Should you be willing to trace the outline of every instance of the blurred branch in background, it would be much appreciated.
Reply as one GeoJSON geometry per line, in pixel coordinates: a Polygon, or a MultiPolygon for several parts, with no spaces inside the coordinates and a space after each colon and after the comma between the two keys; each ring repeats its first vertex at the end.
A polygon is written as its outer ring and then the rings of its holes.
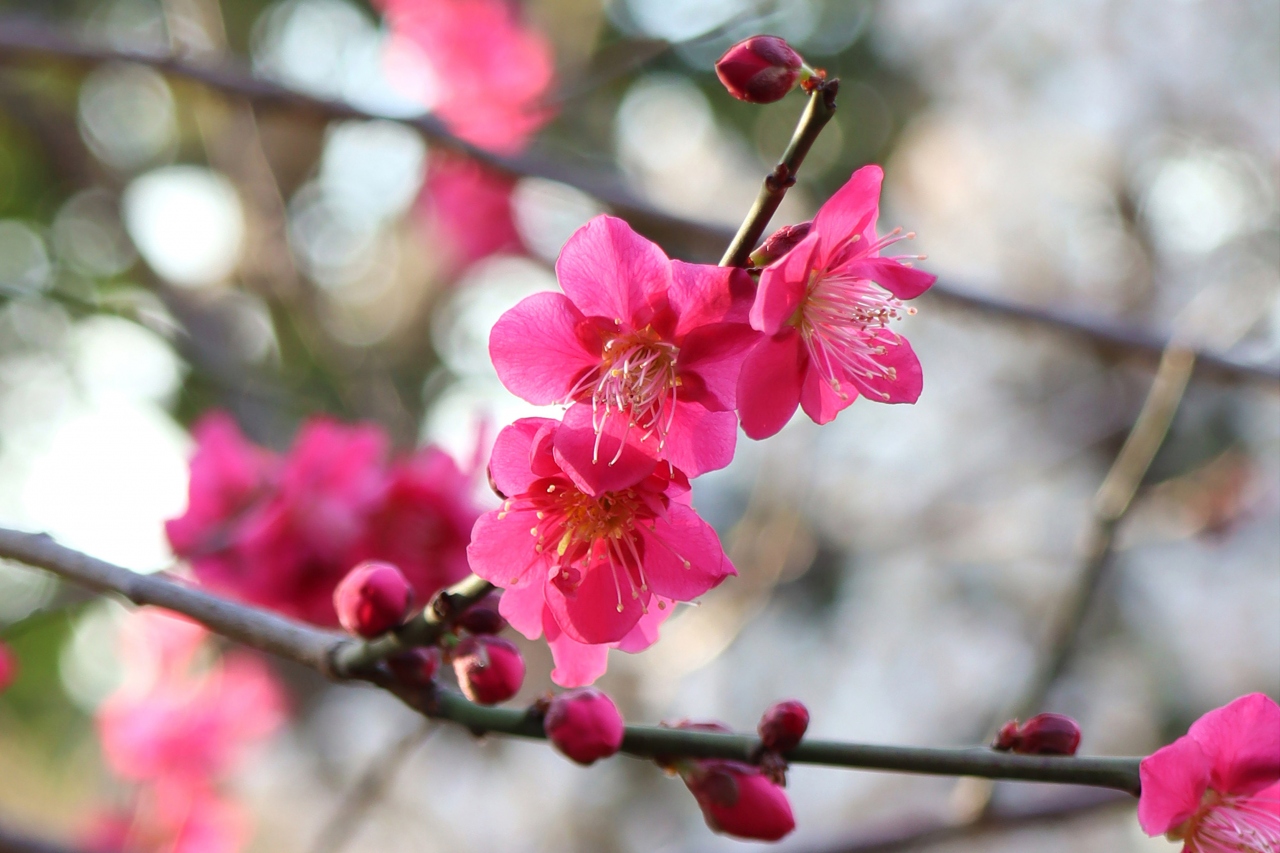
{"type": "Polygon", "coordinates": [[[64,845],[26,834],[0,822],[0,853],[87,853],[64,845]]]}
{"type": "MultiPolygon", "coordinates": [[[[94,65],[105,62],[133,62],[251,100],[257,106],[278,106],[335,119],[373,120],[386,118],[341,102],[313,97],[255,77],[229,64],[200,64],[169,54],[94,45],[48,26],[10,19],[0,21],[0,63],[41,59],[94,65]]],[[[668,214],[640,199],[615,175],[536,153],[510,157],[492,154],[453,135],[436,117],[425,115],[407,119],[391,119],[411,126],[435,144],[463,154],[505,174],[538,177],[573,186],[607,204],[639,230],[657,238],[666,245],[698,257],[714,257],[733,235],[729,229],[668,214]]],[[[1081,335],[1105,346],[1152,355],[1163,353],[1169,342],[1154,333],[1099,317],[1011,302],[941,281],[930,290],[938,299],[995,317],[1020,320],[1081,335]]],[[[1223,353],[1195,349],[1196,362],[1225,376],[1260,380],[1270,385],[1280,384],[1280,364],[1248,362],[1223,353]]]]}

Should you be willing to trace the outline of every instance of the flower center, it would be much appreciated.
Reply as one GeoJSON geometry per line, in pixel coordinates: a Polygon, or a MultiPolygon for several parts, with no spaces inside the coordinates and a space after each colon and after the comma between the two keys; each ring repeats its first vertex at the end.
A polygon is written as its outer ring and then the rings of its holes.
{"type": "Polygon", "coordinates": [[[595,456],[598,462],[600,436],[607,418],[615,414],[623,414],[628,418],[627,429],[636,428],[642,431],[644,439],[656,433],[663,445],[673,420],[680,381],[676,371],[677,346],[663,340],[649,328],[620,334],[605,342],[600,366],[582,377],[567,395],[568,401],[591,399],[593,414],[593,424],[597,437],[595,456]]]}
{"type": "Polygon", "coordinates": [[[1249,797],[1224,796],[1208,790],[1197,813],[1185,823],[1167,834],[1171,840],[1184,841],[1187,853],[1272,853],[1280,849],[1280,803],[1259,796],[1249,797]]]}

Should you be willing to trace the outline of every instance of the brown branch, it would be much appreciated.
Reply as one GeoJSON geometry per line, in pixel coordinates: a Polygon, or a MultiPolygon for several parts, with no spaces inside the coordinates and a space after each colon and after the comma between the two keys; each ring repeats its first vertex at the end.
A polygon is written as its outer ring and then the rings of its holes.
{"type": "MultiPolygon", "coordinates": [[[[0,64],[46,60],[85,65],[119,61],[146,65],[172,77],[184,79],[227,93],[252,100],[256,106],[275,106],[332,118],[367,120],[385,118],[338,101],[310,96],[253,76],[230,65],[195,64],[169,54],[88,43],[53,28],[28,21],[0,18],[0,64]]],[[[427,115],[409,119],[393,119],[412,127],[436,145],[464,154],[499,172],[518,177],[533,176],[571,185],[594,197],[627,218],[636,229],[687,249],[693,255],[713,258],[734,235],[729,229],[669,214],[638,198],[618,176],[534,153],[508,157],[492,154],[453,135],[438,118],[427,115]]],[[[1099,317],[1006,301],[940,280],[925,298],[942,300],[995,317],[1017,319],[1087,337],[1100,344],[1155,356],[1165,350],[1169,341],[1153,333],[1099,317]]],[[[1253,379],[1280,387],[1280,364],[1253,362],[1210,351],[1196,350],[1198,364],[1226,377],[1253,379]]]]}
{"type": "Polygon", "coordinates": [[[17,830],[0,823],[0,853],[85,853],[85,851],[17,830]]]}

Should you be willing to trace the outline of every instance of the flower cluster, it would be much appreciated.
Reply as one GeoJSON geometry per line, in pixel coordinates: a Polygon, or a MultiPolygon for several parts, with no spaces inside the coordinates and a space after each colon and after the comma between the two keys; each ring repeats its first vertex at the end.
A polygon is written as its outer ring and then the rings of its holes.
{"type": "Polygon", "coordinates": [[[82,834],[84,848],[105,853],[233,853],[244,846],[250,826],[244,810],[222,790],[223,784],[283,721],[285,706],[282,690],[262,661],[243,652],[218,658],[203,628],[179,618],[145,609],[132,615],[122,630],[120,654],[127,680],[97,709],[96,722],[104,758],[115,776],[132,784],[133,792],[126,805],[100,812],[82,834]]]}
{"type": "Polygon", "coordinates": [[[191,463],[188,511],[165,525],[174,553],[188,560],[197,579],[209,587],[320,625],[337,625],[333,599],[334,588],[354,565],[371,560],[390,562],[403,572],[421,601],[468,574],[465,549],[478,511],[470,499],[471,482],[446,453],[431,446],[387,464],[387,438],[376,426],[348,426],[321,417],[304,424],[292,448],[283,458],[247,442],[229,416],[215,413],[205,417],[193,430],[198,445],[191,463]]]}

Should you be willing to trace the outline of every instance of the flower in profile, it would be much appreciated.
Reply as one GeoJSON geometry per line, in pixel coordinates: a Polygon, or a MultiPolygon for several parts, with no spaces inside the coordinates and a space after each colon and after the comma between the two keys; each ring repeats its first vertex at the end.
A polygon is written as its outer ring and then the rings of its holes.
{"type": "Polygon", "coordinates": [[[532,640],[545,633],[556,663],[552,679],[563,686],[588,685],[605,670],[608,647],[635,652],[651,645],[673,602],[696,598],[735,572],[714,531],[688,505],[688,479],[669,465],[661,465],[627,434],[625,426],[615,421],[597,435],[590,407],[571,407],[563,423],[541,418],[521,419],[498,434],[490,461],[490,478],[505,500],[501,508],[481,516],[474,528],[468,554],[474,572],[503,589],[500,612],[515,629],[532,640]]]}
{"type": "Polygon", "coordinates": [[[1255,692],[1205,714],[1191,726],[1188,734],[1144,759],[1140,765],[1141,793],[1138,808],[1138,820],[1146,834],[1184,842],[1183,853],[1273,853],[1280,848],[1280,706],[1266,695],[1255,692]]]}
{"type": "MultiPolygon", "coordinates": [[[[735,404],[739,370],[748,349],[760,337],[748,324],[752,285],[745,271],[670,261],[658,246],[636,234],[620,219],[600,215],[578,230],[563,247],[555,268],[563,293],[550,292],[531,295],[501,317],[491,332],[490,353],[502,383],[513,393],[535,404],[568,403],[590,420],[597,437],[613,429],[654,448],[651,452],[692,477],[725,466],[732,458],[736,436],[735,404]]],[[[614,461],[597,446],[592,458],[608,462],[614,461]]]]}
{"type": "Polygon", "coordinates": [[[918,296],[932,285],[936,277],[909,266],[908,256],[883,256],[882,251],[903,237],[898,230],[877,238],[876,229],[882,172],[878,166],[863,167],[818,211],[807,236],[763,270],[750,317],[752,325],[766,335],[744,361],[738,388],[738,406],[744,432],[755,439],[778,433],[799,406],[817,423],[827,423],[860,395],[881,402],[915,402],[922,389],[921,365],[907,341],[887,327],[903,313],[914,313],[902,303],[918,296]]]}
{"type": "Polygon", "coordinates": [[[517,6],[505,0],[379,0],[395,39],[410,43],[425,59],[432,79],[414,87],[432,90],[432,110],[460,137],[476,145],[500,153],[518,152],[554,112],[545,103],[554,81],[554,56],[548,39],[520,19],[517,6]]]}

